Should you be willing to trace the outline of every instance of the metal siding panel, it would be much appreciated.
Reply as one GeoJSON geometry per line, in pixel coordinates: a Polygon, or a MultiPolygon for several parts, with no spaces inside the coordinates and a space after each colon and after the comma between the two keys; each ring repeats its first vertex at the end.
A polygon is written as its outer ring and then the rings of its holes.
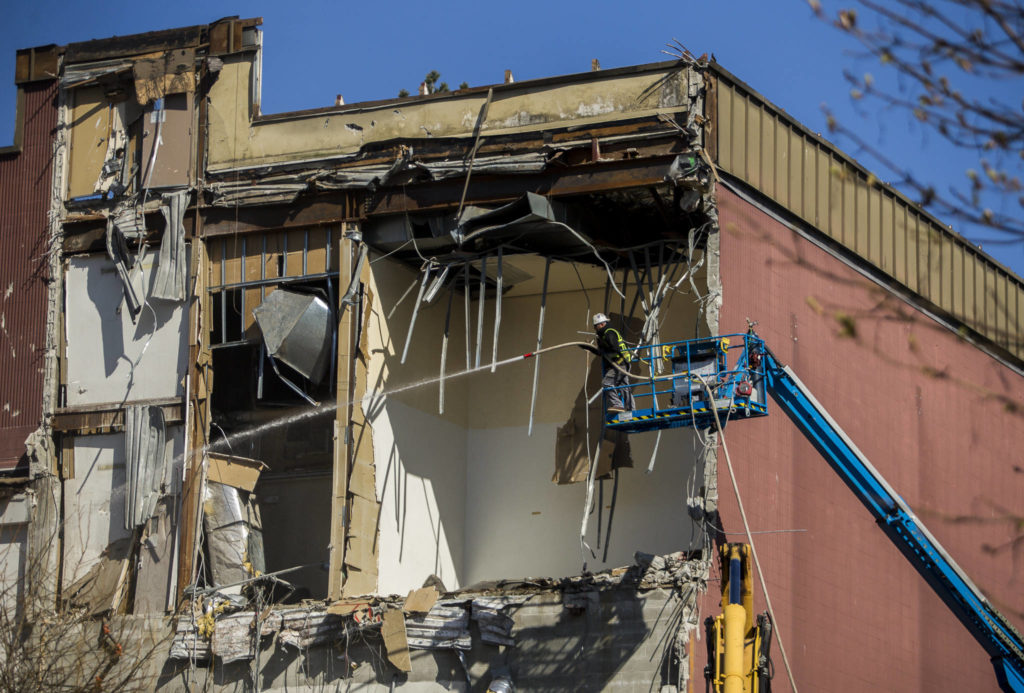
{"type": "Polygon", "coordinates": [[[942,242],[941,238],[939,239],[940,263],[942,274],[942,280],[940,288],[940,306],[949,312],[953,312],[953,300],[952,296],[954,281],[953,253],[954,249],[952,242],[942,242]]]}
{"type": "Polygon", "coordinates": [[[908,281],[907,242],[907,230],[906,225],[907,213],[904,206],[894,201],[893,220],[894,264],[894,277],[905,286],[909,285],[908,281]]]}
{"type": "Polygon", "coordinates": [[[975,256],[974,261],[974,314],[973,323],[978,331],[985,333],[987,324],[985,318],[987,299],[985,288],[985,275],[987,268],[981,259],[975,256]]]}
{"type": "Polygon", "coordinates": [[[934,304],[941,306],[943,284],[947,283],[944,273],[945,269],[942,262],[942,241],[936,228],[929,222],[927,227],[927,238],[929,258],[928,271],[928,286],[929,296],[934,304]]]}
{"type": "Polygon", "coordinates": [[[976,308],[977,304],[976,289],[976,272],[977,266],[974,254],[965,251],[963,260],[964,278],[963,290],[964,294],[964,310],[961,318],[964,323],[972,327],[977,327],[977,322],[976,317],[977,313],[976,308]]]}
{"type": "Polygon", "coordinates": [[[803,142],[799,134],[787,128],[787,134],[789,153],[789,176],[788,180],[789,198],[785,204],[800,217],[803,201],[803,142]]]}
{"type": "Polygon", "coordinates": [[[783,205],[788,205],[789,187],[789,160],[790,156],[789,141],[789,129],[781,122],[777,120],[774,125],[776,159],[774,163],[775,169],[775,199],[783,205]]]}
{"type": "Polygon", "coordinates": [[[877,187],[868,186],[868,216],[866,229],[868,236],[868,246],[867,257],[875,266],[882,267],[882,251],[881,192],[877,187]]]}
{"type": "Polygon", "coordinates": [[[748,105],[746,98],[737,92],[735,96],[732,113],[733,147],[734,172],[746,180],[747,176],[746,165],[746,112],[748,105]]]}
{"type": "Polygon", "coordinates": [[[909,209],[905,209],[906,237],[907,281],[907,287],[916,292],[919,286],[918,259],[917,218],[916,214],[909,209]]]}
{"type": "Polygon", "coordinates": [[[917,264],[918,276],[918,286],[917,290],[923,297],[931,299],[931,293],[930,274],[931,270],[930,257],[930,243],[929,239],[930,225],[928,221],[915,214],[917,225],[916,243],[918,260],[917,264]]]}
{"type": "Polygon", "coordinates": [[[863,257],[867,257],[868,249],[868,191],[867,186],[864,180],[858,176],[855,180],[855,229],[854,250],[863,257]]]}
{"type": "Polygon", "coordinates": [[[831,188],[830,181],[830,158],[827,151],[815,146],[816,174],[816,186],[815,225],[827,234],[831,235],[830,227],[831,217],[830,194],[831,188]]]}
{"type": "Polygon", "coordinates": [[[746,114],[745,131],[745,140],[746,144],[744,168],[746,172],[746,178],[749,183],[761,191],[766,192],[765,183],[761,176],[761,165],[760,161],[761,147],[761,107],[748,101],[745,105],[746,114]]]}
{"type": "Polygon", "coordinates": [[[762,110],[761,117],[760,144],[761,148],[760,157],[760,173],[763,191],[773,198],[777,197],[777,180],[774,174],[776,154],[776,145],[775,141],[777,128],[776,119],[772,113],[762,110]]]}
{"type": "Polygon", "coordinates": [[[801,216],[809,223],[817,225],[816,216],[817,207],[816,200],[817,181],[816,170],[816,147],[813,143],[801,138],[802,152],[802,164],[803,172],[801,184],[802,203],[801,210],[801,216]]]}
{"type": "Polygon", "coordinates": [[[0,338],[0,407],[0,469],[7,470],[26,464],[24,441],[39,424],[42,416],[43,372],[45,361],[48,263],[47,242],[52,172],[52,135],[57,119],[55,81],[22,85],[24,108],[17,115],[22,118],[23,135],[21,152],[0,155],[0,286],[0,313],[3,317],[4,333],[0,338]]]}
{"type": "Polygon", "coordinates": [[[985,278],[985,307],[984,314],[985,320],[986,334],[990,335],[997,331],[998,319],[997,320],[998,311],[996,290],[995,273],[992,267],[986,267],[985,278]]]}
{"type": "Polygon", "coordinates": [[[895,204],[891,195],[882,193],[880,208],[881,225],[880,229],[881,247],[881,268],[890,275],[894,275],[895,263],[894,259],[895,247],[894,230],[895,204]]]}
{"type": "Polygon", "coordinates": [[[856,184],[854,178],[848,169],[842,168],[842,199],[843,217],[841,239],[842,244],[851,250],[855,249],[856,231],[856,184]]]}
{"type": "Polygon", "coordinates": [[[731,119],[735,93],[732,87],[719,80],[717,122],[715,123],[718,134],[718,162],[721,167],[729,171],[734,171],[733,160],[733,151],[731,119]]]}
{"type": "Polygon", "coordinates": [[[1015,340],[1012,351],[1020,357],[1024,358],[1024,288],[1018,285],[1015,290],[1016,297],[1015,314],[1015,331],[1014,329],[1015,340]]]}
{"type": "Polygon", "coordinates": [[[958,245],[953,248],[951,261],[952,265],[951,292],[951,305],[950,310],[953,315],[962,320],[965,313],[964,306],[965,296],[964,285],[965,281],[964,272],[964,257],[965,253],[964,248],[958,245]]]}
{"type": "Polygon", "coordinates": [[[997,343],[1004,346],[1008,345],[1009,330],[1008,307],[1009,294],[1008,279],[1006,275],[1000,272],[996,277],[997,317],[997,327],[998,331],[996,337],[997,343]]]}
{"type": "Polygon", "coordinates": [[[844,222],[843,213],[843,182],[840,169],[835,160],[830,157],[828,167],[828,183],[830,190],[829,197],[829,235],[838,242],[842,242],[844,222]]]}

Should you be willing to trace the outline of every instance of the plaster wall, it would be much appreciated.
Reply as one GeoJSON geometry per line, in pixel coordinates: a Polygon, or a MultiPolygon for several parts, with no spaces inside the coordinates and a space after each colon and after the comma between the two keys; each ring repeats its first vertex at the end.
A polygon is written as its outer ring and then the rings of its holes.
{"type": "MultiPolygon", "coordinates": [[[[125,477],[124,433],[88,436],[77,436],[74,441],[75,475],[64,482],[64,584],[69,585],[89,571],[98,561],[109,544],[131,535],[124,527],[124,495],[125,477]]],[[[164,488],[175,489],[174,481],[181,476],[181,462],[184,451],[184,431],[180,425],[167,428],[166,440],[164,488]]]]}
{"type": "MultiPolygon", "coordinates": [[[[586,493],[585,483],[562,486],[553,484],[557,429],[566,423],[589,369],[601,367],[589,353],[571,346],[541,355],[537,399],[532,436],[528,431],[534,360],[528,359],[472,376],[467,447],[466,575],[469,582],[506,577],[567,575],[630,564],[636,551],[663,553],[699,546],[703,530],[686,516],[687,498],[699,494],[704,474],[696,463],[699,446],[689,428],[663,432],[655,454],[656,432],[628,436],[635,468],[619,470],[617,484],[612,478],[598,483],[586,540],[597,556],[581,550],[579,538],[586,493]],[[645,473],[654,456],[653,473],[645,473]],[[598,540],[598,523],[602,523],[602,538],[598,540]]],[[[603,307],[604,283],[598,287],[549,295],[545,320],[544,345],[591,340],[590,315],[603,307]]],[[[534,350],[540,298],[535,295],[504,299],[498,360],[534,350]]],[[[662,338],[668,340],[690,337],[697,313],[690,297],[676,294],[667,305],[662,338]]],[[[611,300],[610,311],[618,308],[618,300],[611,300]]]]}
{"type": "Polygon", "coordinates": [[[0,608],[4,609],[10,617],[15,615],[25,602],[25,580],[28,532],[29,509],[30,501],[27,495],[22,493],[0,500],[0,608]]]}
{"type": "MultiPolygon", "coordinates": [[[[687,497],[699,494],[704,472],[696,464],[698,446],[688,429],[663,433],[652,474],[644,474],[654,451],[656,433],[631,437],[636,469],[622,470],[617,487],[612,479],[601,483],[602,542],[607,541],[609,507],[616,493],[610,550],[584,559],[579,550],[579,531],[586,490],[584,484],[554,485],[556,430],[566,423],[592,360],[586,352],[573,347],[542,355],[533,433],[527,436],[534,360],[526,360],[448,380],[443,414],[439,414],[439,383],[432,382],[378,399],[368,398],[361,403],[373,425],[377,494],[381,503],[379,591],[398,594],[420,586],[429,574],[437,574],[449,589],[484,579],[579,573],[585,559],[589,570],[629,564],[635,551],[670,552],[701,544],[702,528],[687,518],[687,497]]],[[[373,264],[374,312],[369,321],[370,390],[391,391],[437,377],[447,301],[444,291],[433,305],[421,307],[406,364],[399,364],[416,289],[390,318],[386,315],[417,276],[402,265],[385,260],[373,264]]],[[[589,313],[604,296],[604,278],[598,271],[584,288],[548,295],[544,345],[590,340],[589,313]]],[[[535,350],[540,296],[513,288],[503,299],[498,361],[535,350]]],[[[697,316],[693,298],[677,294],[668,307],[664,340],[689,337],[697,316]]],[[[453,302],[447,372],[453,374],[465,369],[464,295],[457,293],[453,302]]],[[[483,364],[492,361],[494,299],[485,303],[483,364]]],[[[590,518],[589,544],[597,548],[597,516],[590,518]]],[[[471,302],[471,341],[475,341],[478,303],[471,302]]]]}
{"type": "MultiPolygon", "coordinates": [[[[112,262],[104,253],[70,258],[67,263],[65,308],[68,370],[67,379],[67,402],[68,406],[174,397],[183,395],[182,379],[187,358],[185,304],[151,299],[143,307],[134,324],[123,304],[123,290],[112,262]]],[[[147,295],[151,293],[158,253],[151,251],[141,264],[147,295]]]]}

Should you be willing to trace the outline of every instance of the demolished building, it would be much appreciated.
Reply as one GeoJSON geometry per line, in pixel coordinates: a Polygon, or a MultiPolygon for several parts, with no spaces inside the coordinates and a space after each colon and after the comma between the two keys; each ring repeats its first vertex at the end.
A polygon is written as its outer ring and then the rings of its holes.
{"type": "MultiPolygon", "coordinates": [[[[4,354],[2,442],[27,441],[29,454],[5,454],[7,579],[25,572],[63,604],[167,635],[144,669],[161,689],[257,684],[263,690],[340,684],[479,690],[504,677],[523,690],[701,690],[706,656],[702,620],[717,609],[715,545],[744,532],[714,432],[679,429],[628,436],[603,430],[599,359],[577,344],[592,341],[592,315],[607,312],[631,343],[650,344],[745,331],[752,320],[779,356],[797,368],[908,500],[934,517],[933,529],[984,589],[1020,625],[1015,442],[1021,438],[1024,282],[715,63],[688,57],[661,63],[280,114],[261,114],[261,20],[228,18],[213,24],[18,52],[23,150],[0,154],[0,194],[32,210],[5,233],[1,266],[11,266],[11,355],[4,354]],[[19,351],[27,341],[33,363],[24,369],[19,351]]],[[[763,566],[797,681],[808,688],[965,690],[992,675],[982,652],[780,415],[726,428],[751,528],[762,533],[763,566]]]]}

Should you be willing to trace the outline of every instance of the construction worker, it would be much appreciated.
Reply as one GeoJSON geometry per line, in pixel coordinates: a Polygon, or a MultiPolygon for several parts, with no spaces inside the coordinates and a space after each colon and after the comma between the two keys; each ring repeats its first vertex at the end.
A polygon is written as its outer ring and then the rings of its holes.
{"type": "MultiPolygon", "coordinates": [[[[620,333],[609,325],[609,319],[604,313],[597,313],[593,319],[599,351],[605,362],[602,388],[619,388],[630,384],[627,374],[632,357],[627,346],[620,333]]],[[[634,402],[631,389],[613,389],[606,392],[607,400],[607,413],[619,413],[634,410],[634,402]]]]}

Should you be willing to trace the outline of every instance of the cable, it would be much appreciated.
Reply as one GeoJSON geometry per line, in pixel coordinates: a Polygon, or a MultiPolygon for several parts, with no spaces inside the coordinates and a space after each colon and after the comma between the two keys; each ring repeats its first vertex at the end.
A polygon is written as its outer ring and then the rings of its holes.
{"type": "MultiPolygon", "coordinates": [[[[723,430],[716,406],[709,407],[713,413],[716,426],[725,456],[738,507],[752,555],[757,569],[759,579],[765,598],[767,609],[775,628],[776,636],[793,693],[797,693],[797,687],[783,642],[768,591],[763,571],[761,567],[749,525],[742,502],[725,439],[723,430]]],[[[710,387],[702,376],[698,374],[693,374],[703,385],[709,398],[713,401],[713,394],[710,387]]]]}

